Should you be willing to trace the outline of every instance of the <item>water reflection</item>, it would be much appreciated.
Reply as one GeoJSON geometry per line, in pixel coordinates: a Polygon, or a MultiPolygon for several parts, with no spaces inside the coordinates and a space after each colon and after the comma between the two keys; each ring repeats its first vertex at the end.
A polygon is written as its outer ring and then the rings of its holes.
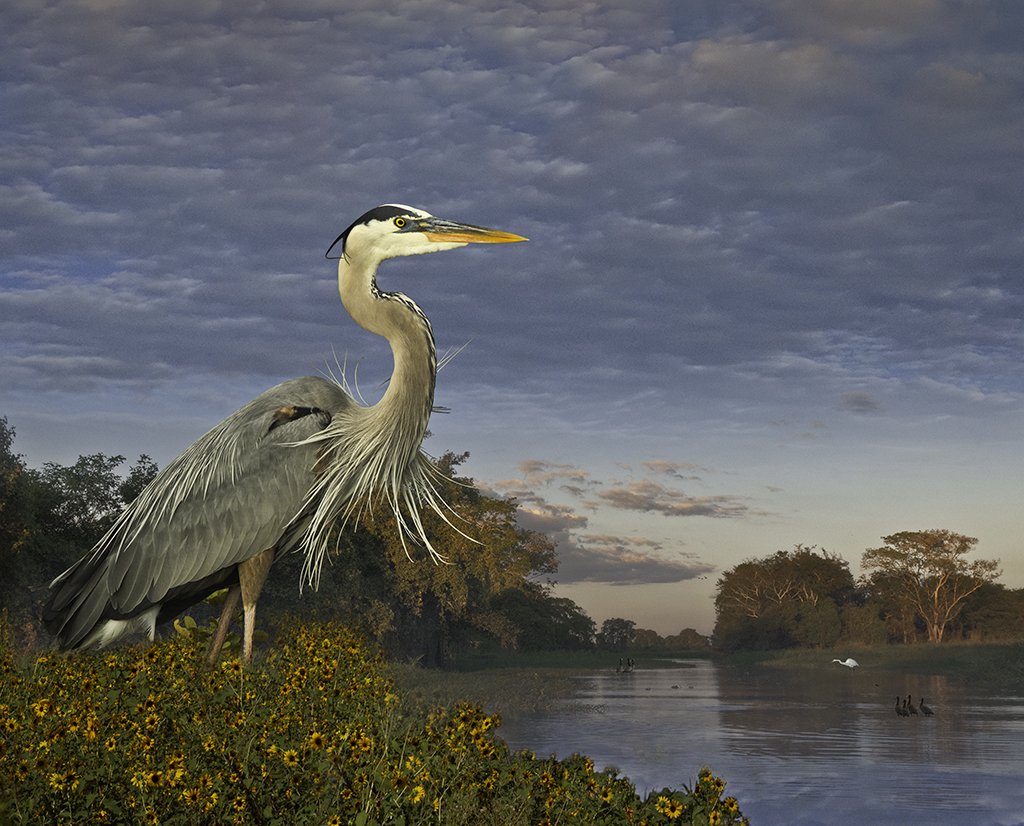
{"type": "Polygon", "coordinates": [[[755,824],[959,824],[963,823],[1024,824],[1024,701],[1020,698],[976,695],[938,676],[921,677],[824,666],[820,672],[722,666],[696,659],[677,669],[639,670],[629,675],[603,674],[580,679],[577,696],[555,714],[506,719],[501,734],[513,747],[529,748],[540,754],[588,753],[599,766],[613,766],[632,779],[640,790],[691,783],[702,763],[723,775],[755,824]],[[937,716],[900,718],[894,711],[894,699],[911,693],[916,703],[922,694],[937,716]]]}

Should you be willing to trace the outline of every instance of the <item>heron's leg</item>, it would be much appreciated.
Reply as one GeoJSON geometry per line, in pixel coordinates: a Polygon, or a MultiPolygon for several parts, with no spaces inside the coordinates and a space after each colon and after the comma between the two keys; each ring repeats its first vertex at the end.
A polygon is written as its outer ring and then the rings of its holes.
{"type": "Polygon", "coordinates": [[[256,605],[259,595],[267,577],[273,561],[273,548],[270,548],[238,565],[239,578],[243,609],[243,661],[247,663],[251,662],[255,621],[256,605]]]}
{"type": "Polygon", "coordinates": [[[208,664],[212,667],[216,662],[226,638],[232,617],[240,596],[240,587],[232,584],[227,593],[214,637],[212,641],[208,658],[208,664]]]}

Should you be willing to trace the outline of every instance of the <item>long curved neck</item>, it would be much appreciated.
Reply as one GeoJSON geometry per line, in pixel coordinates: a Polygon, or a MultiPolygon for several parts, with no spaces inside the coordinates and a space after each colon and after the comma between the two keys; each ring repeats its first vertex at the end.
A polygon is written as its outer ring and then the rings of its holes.
{"type": "Polygon", "coordinates": [[[363,260],[342,258],[339,262],[338,281],[341,300],[352,318],[365,329],[387,339],[391,347],[394,363],[391,379],[383,397],[368,410],[379,429],[390,431],[395,438],[392,448],[405,446],[409,461],[419,448],[428,423],[433,403],[436,373],[436,351],[430,322],[414,302],[402,293],[381,293],[376,286],[375,277],[379,261],[371,257],[363,260]]]}

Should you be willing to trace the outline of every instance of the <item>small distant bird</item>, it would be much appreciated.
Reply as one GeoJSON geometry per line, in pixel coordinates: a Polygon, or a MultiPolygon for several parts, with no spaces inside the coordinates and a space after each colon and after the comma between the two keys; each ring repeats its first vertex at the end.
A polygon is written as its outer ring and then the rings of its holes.
{"type": "Polygon", "coordinates": [[[914,706],[912,702],[911,696],[909,693],[907,696],[907,705],[909,714],[914,716],[918,716],[918,711],[914,706]]]}
{"type": "Polygon", "coordinates": [[[852,669],[853,668],[859,667],[859,663],[855,659],[851,658],[847,658],[846,660],[833,659],[832,662],[837,663],[844,666],[852,669]]]}
{"type": "Polygon", "coordinates": [[[901,699],[898,695],[895,699],[895,712],[897,716],[903,716],[903,712],[901,708],[901,699]]]}
{"type": "Polygon", "coordinates": [[[934,716],[934,711],[924,703],[924,699],[923,696],[920,700],[919,705],[921,713],[925,716],[934,716]]]}

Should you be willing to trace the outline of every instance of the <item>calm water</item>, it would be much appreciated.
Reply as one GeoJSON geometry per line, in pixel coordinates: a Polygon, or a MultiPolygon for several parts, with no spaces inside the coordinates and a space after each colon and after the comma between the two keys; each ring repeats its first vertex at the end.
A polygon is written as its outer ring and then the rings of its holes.
{"type": "Polygon", "coordinates": [[[539,755],[585,753],[600,767],[613,766],[632,780],[640,792],[691,783],[704,763],[727,781],[727,794],[735,795],[755,826],[843,826],[917,826],[1024,824],[1024,697],[984,695],[941,677],[896,676],[863,668],[850,670],[834,664],[818,672],[737,668],[694,659],[678,669],[640,670],[628,675],[605,674],[580,678],[577,696],[553,714],[506,718],[499,733],[513,748],[529,748],[539,755]],[[922,695],[937,716],[898,718],[893,710],[895,695],[922,695]]]}

